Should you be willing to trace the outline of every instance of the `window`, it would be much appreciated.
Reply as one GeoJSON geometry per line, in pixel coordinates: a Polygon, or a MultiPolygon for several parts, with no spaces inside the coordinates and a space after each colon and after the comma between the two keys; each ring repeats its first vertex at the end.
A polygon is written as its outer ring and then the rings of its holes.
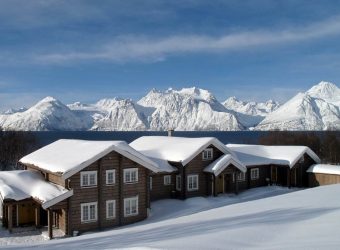
{"type": "Polygon", "coordinates": [[[106,217],[107,219],[111,219],[115,218],[116,210],[116,204],[115,200],[107,200],[106,203],[106,217]]]}
{"type": "Polygon", "coordinates": [[[202,159],[205,160],[209,160],[213,159],[213,150],[212,148],[209,148],[205,149],[202,153],[202,159]]]}
{"type": "Polygon", "coordinates": [[[235,173],[233,176],[233,182],[235,182],[235,174],[237,177],[237,181],[240,182],[244,181],[245,179],[245,173],[241,172],[237,172],[239,173],[235,173]]]}
{"type": "Polygon", "coordinates": [[[124,199],[124,215],[125,217],[130,216],[138,215],[138,196],[130,198],[128,198],[124,199]]]}
{"type": "Polygon", "coordinates": [[[90,222],[97,221],[97,202],[93,202],[91,203],[85,203],[81,204],[81,222],[90,222]]]}
{"type": "Polygon", "coordinates": [[[164,185],[171,185],[171,175],[165,175],[164,178],[164,185]]]}
{"type": "Polygon", "coordinates": [[[124,183],[134,183],[138,182],[138,168],[131,168],[127,169],[124,169],[124,183]]]}
{"type": "Polygon", "coordinates": [[[152,177],[149,177],[149,189],[152,190],[152,177]]]}
{"type": "Polygon", "coordinates": [[[115,184],[115,170],[106,170],[106,185],[111,185],[115,184]]]}
{"type": "Polygon", "coordinates": [[[181,190],[181,176],[180,175],[176,175],[176,190],[179,191],[181,190]]]}
{"type": "Polygon", "coordinates": [[[250,174],[251,174],[251,178],[252,180],[259,179],[259,168],[252,168],[250,174]]]}
{"type": "Polygon", "coordinates": [[[198,175],[188,175],[188,191],[193,191],[198,190],[198,175]]]}
{"type": "Polygon", "coordinates": [[[85,171],[81,172],[81,187],[84,187],[97,186],[97,171],[85,171]]]}

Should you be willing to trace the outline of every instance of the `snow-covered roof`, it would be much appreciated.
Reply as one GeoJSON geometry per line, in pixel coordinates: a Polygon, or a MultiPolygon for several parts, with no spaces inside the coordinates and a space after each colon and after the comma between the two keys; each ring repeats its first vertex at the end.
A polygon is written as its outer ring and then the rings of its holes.
{"type": "Polygon", "coordinates": [[[152,159],[158,161],[158,163],[162,164],[164,168],[167,168],[168,161],[175,162],[180,162],[184,166],[188,163],[198,154],[210,145],[214,146],[224,153],[227,154],[233,154],[225,145],[215,138],[211,137],[192,138],[180,137],[158,136],[143,136],[130,143],[130,146],[152,159]]]}
{"type": "Polygon", "coordinates": [[[247,168],[235,157],[230,154],[225,154],[227,155],[223,155],[219,158],[206,167],[204,170],[206,172],[214,173],[215,176],[217,176],[226,168],[232,164],[234,166],[240,170],[240,171],[245,172],[247,171],[247,168]]]}
{"type": "Polygon", "coordinates": [[[329,174],[340,175],[340,165],[336,165],[322,164],[315,164],[308,168],[307,172],[312,173],[318,173],[329,174]]]}
{"type": "Polygon", "coordinates": [[[68,190],[59,185],[54,184],[44,180],[43,176],[38,171],[22,170],[15,171],[0,171],[0,193],[3,200],[7,199],[11,199],[17,201],[32,198],[41,202],[43,208],[45,209],[73,195],[73,190],[68,190]]]}
{"type": "Polygon", "coordinates": [[[279,165],[287,165],[292,168],[296,163],[305,153],[309,155],[316,163],[320,163],[320,159],[309,147],[305,146],[270,146],[258,145],[236,144],[227,144],[227,147],[235,153],[240,161],[247,166],[264,165],[276,164],[279,165]]]}
{"type": "Polygon", "coordinates": [[[155,172],[159,172],[159,168],[157,164],[142,154],[131,147],[125,141],[97,141],[77,140],[61,139],[46,146],[20,159],[20,163],[34,165],[42,169],[52,172],[62,174],[63,179],[67,179],[84,168],[90,165],[110,152],[114,151],[126,157],[155,172]]]}

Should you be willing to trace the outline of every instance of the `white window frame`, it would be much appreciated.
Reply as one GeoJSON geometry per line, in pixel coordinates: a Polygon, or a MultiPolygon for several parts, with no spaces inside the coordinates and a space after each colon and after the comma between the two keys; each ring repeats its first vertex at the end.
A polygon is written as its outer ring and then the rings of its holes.
{"type": "Polygon", "coordinates": [[[251,178],[251,180],[255,180],[259,179],[259,168],[251,168],[250,172],[251,178]]]}
{"type": "Polygon", "coordinates": [[[124,183],[129,184],[137,183],[138,181],[138,168],[127,168],[125,169],[124,169],[123,173],[124,179],[124,183]],[[134,171],[135,173],[135,178],[136,178],[135,180],[131,180],[132,174],[134,171]],[[129,176],[128,178],[126,177],[129,176]]]}
{"type": "Polygon", "coordinates": [[[187,178],[187,190],[190,191],[195,191],[199,190],[199,175],[197,174],[193,175],[188,175],[187,178]],[[194,186],[195,182],[194,180],[196,180],[196,186],[194,186]]]}
{"type": "Polygon", "coordinates": [[[202,155],[202,159],[205,160],[212,160],[213,158],[213,148],[208,148],[204,150],[203,149],[202,155]]]}
{"type": "Polygon", "coordinates": [[[238,177],[236,178],[238,182],[246,181],[245,180],[245,173],[243,172],[238,172],[237,174],[236,172],[234,176],[233,174],[233,183],[235,180],[235,175],[238,177]]]}
{"type": "Polygon", "coordinates": [[[176,189],[177,191],[181,191],[181,185],[182,187],[181,182],[181,175],[176,175],[176,189]]]}
{"type": "Polygon", "coordinates": [[[92,202],[90,203],[81,203],[81,222],[83,223],[87,223],[96,222],[98,218],[98,203],[96,202],[92,202]],[[92,219],[90,218],[91,216],[90,206],[94,206],[93,205],[95,206],[94,218],[92,219]],[[87,207],[88,209],[88,219],[84,219],[84,207],[87,207]]]}
{"type": "Polygon", "coordinates": [[[134,196],[136,197],[125,198],[124,201],[124,217],[127,217],[134,216],[138,215],[139,200],[138,196],[134,196]],[[136,209],[133,213],[131,210],[132,208],[131,209],[132,202],[136,201],[134,202],[136,202],[136,209]],[[130,211],[127,211],[127,205],[131,207],[129,209],[130,211]]]}
{"type": "Polygon", "coordinates": [[[163,181],[164,185],[171,185],[171,175],[166,175],[163,177],[163,181]]]}
{"type": "Polygon", "coordinates": [[[97,171],[83,171],[81,172],[80,173],[80,183],[81,187],[93,187],[97,186],[97,171]],[[90,178],[91,180],[90,176],[92,175],[96,176],[94,178],[94,182],[92,185],[90,182],[90,178]],[[82,178],[86,177],[87,179],[87,183],[86,185],[83,181],[84,179],[82,178]]]}
{"type": "Polygon", "coordinates": [[[106,170],[106,185],[114,185],[116,181],[115,179],[117,178],[115,178],[116,174],[116,170],[114,169],[109,169],[111,170],[106,170]],[[113,174],[113,181],[111,182],[109,182],[109,174],[113,174]]]}
{"type": "Polygon", "coordinates": [[[116,201],[114,200],[107,200],[106,203],[106,219],[112,219],[116,218],[116,201]],[[113,204],[113,213],[111,216],[109,213],[109,208],[110,204],[113,204]]]}

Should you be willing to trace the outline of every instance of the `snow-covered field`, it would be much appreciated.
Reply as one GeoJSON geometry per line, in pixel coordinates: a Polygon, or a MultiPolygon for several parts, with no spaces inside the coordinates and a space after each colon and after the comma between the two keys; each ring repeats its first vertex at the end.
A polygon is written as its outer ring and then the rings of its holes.
{"type": "MultiPolygon", "coordinates": [[[[40,243],[6,246],[13,249],[106,249],[122,248],[149,249],[280,249],[339,249],[340,245],[339,229],[340,225],[340,185],[331,185],[310,189],[300,190],[277,187],[265,187],[248,190],[237,196],[232,195],[206,198],[201,197],[184,200],[163,200],[152,203],[152,214],[148,219],[142,222],[116,229],[82,235],[77,237],[53,240],[40,243]]],[[[0,242],[8,239],[0,238],[0,242]]]]}

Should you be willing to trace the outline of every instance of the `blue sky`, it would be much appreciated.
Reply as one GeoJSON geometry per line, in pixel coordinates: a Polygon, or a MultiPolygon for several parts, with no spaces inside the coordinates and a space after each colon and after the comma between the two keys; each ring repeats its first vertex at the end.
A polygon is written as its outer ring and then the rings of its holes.
{"type": "Polygon", "coordinates": [[[164,90],[169,87],[178,88],[194,86],[211,90],[221,102],[229,96],[235,96],[241,100],[264,101],[271,98],[283,102],[299,91],[304,91],[322,80],[330,81],[340,85],[340,1],[334,0],[312,1],[231,0],[219,1],[184,0],[178,1],[146,0],[142,1],[42,0],[29,1],[23,0],[0,0],[0,110],[5,110],[11,107],[29,106],[47,95],[53,96],[66,103],[77,101],[91,103],[106,97],[130,97],[137,100],[153,88],[164,90]]]}

